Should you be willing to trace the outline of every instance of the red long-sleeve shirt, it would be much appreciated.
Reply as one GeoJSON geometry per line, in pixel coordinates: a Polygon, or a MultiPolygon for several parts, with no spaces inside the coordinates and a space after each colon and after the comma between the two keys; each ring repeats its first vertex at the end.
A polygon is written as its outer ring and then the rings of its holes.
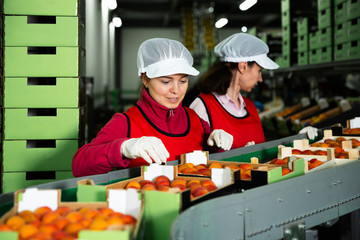
{"type": "MultiPolygon", "coordinates": [[[[117,113],[112,118],[99,132],[96,137],[91,142],[81,147],[74,155],[72,165],[73,175],[76,177],[106,173],[115,168],[120,169],[126,168],[129,166],[131,159],[124,158],[120,152],[121,144],[128,139],[128,123],[124,113],[117,113]]],[[[160,129],[165,132],[172,134],[182,134],[187,128],[187,116],[185,111],[181,104],[176,108],[171,110],[172,114],[169,109],[159,104],[150,97],[146,90],[142,90],[140,98],[137,103],[137,104],[144,112],[151,122],[155,124],[160,129]]],[[[200,119],[204,128],[206,138],[210,133],[210,128],[207,122],[200,119]]]]}

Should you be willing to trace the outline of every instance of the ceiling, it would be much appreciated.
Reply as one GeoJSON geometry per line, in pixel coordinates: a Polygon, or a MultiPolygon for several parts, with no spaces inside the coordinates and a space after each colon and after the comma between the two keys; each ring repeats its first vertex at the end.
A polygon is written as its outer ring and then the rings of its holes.
{"type": "Polygon", "coordinates": [[[212,6],[214,10],[213,13],[215,19],[221,16],[226,16],[230,22],[223,28],[240,28],[243,26],[250,28],[254,27],[263,30],[281,27],[281,0],[260,0],[251,8],[243,13],[238,7],[241,0],[215,0],[211,1],[201,0],[196,1],[182,0],[117,0],[117,9],[111,13],[122,18],[123,28],[130,27],[181,27],[181,9],[185,6],[193,6],[195,10],[195,14],[199,16],[207,13],[209,7],[212,6]]]}

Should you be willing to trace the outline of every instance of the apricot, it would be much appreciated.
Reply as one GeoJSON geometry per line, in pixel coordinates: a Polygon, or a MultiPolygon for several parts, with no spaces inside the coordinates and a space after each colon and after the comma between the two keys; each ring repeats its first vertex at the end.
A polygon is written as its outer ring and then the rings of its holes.
{"type": "Polygon", "coordinates": [[[157,186],[159,182],[168,182],[168,186],[170,186],[170,180],[167,176],[163,175],[159,175],[161,176],[157,176],[154,181],[155,185],[157,186]]]}
{"type": "Polygon", "coordinates": [[[183,164],[178,167],[178,172],[181,173],[182,173],[183,170],[187,168],[189,168],[189,166],[185,164],[183,164]]]}
{"type": "Polygon", "coordinates": [[[193,180],[189,180],[186,185],[187,188],[192,188],[190,187],[194,184],[198,184],[201,185],[200,182],[200,180],[196,179],[191,179],[193,180]]]}
{"type": "Polygon", "coordinates": [[[0,232],[5,231],[12,231],[12,228],[9,226],[5,224],[0,224],[0,232]]]}
{"type": "Polygon", "coordinates": [[[39,219],[38,215],[36,214],[32,211],[28,210],[23,210],[25,211],[22,211],[17,215],[23,218],[25,222],[25,223],[29,223],[39,219]]]}
{"type": "Polygon", "coordinates": [[[114,213],[109,215],[109,217],[122,217],[124,214],[120,212],[114,212],[114,213]]]}
{"type": "Polygon", "coordinates": [[[141,187],[139,183],[135,181],[130,181],[126,184],[125,189],[133,188],[136,189],[141,189],[141,187]]]}
{"type": "Polygon", "coordinates": [[[69,236],[66,232],[59,230],[57,231],[56,231],[52,234],[52,238],[56,240],[61,240],[65,238],[65,237],[69,237],[69,236]]]}
{"type": "Polygon", "coordinates": [[[276,162],[275,160],[273,164],[280,165],[286,164],[285,163],[285,161],[281,159],[277,159],[276,162]]]}
{"type": "Polygon", "coordinates": [[[301,154],[306,155],[314,155],[314,152],[311,150],[305,150],[301,152],[303,153],[301,154]]]}
{"type": "Polygon", "coordinates": [[[313,154],[317,155],[321,155],[326,156],[327,154],[327,152],[323,150],[317,150],[313,152],[315,153],[313,154]]]}
{"type": "Polygon", "coordinates": [[[204,164],[199,164],[194,167],[196,170],[204,169],[202,168],[206,168],[208,167],[204,164]]]}
{"type": "Polygon", "coordinates": [[[44,213],[44,214],[41,218],[41,222],[44,224],[52,223],[55,220],[61,216],[57,213],[52,211],[50,212],[48,212],[44,213]]]}
{"type": "Polygon", "coordinates": [[[240,179],[243,180],[251,180],[251,175],[245,173],[241,173],[240,175],[240,179]]]}
{"type": "Polygon", "coordinates": [[[142,180],[140,181],[140,185],[141,189],[145,184],[153,184],[155,187],[155,185],[152,181],[148,180],[142,180]]]}
{"type": "Polygon", "coordinates": [[[292,149],[292,154],[302,154],[302,151],[298,149],[292,149]]]}
{"type": "Polygon", "coordinates": [[[70,207],[66,206],[61,206],[57,208],[54,212],[55,212],[61,216],[66,213],[71,211],[70,207]]]}
{"type": "Polygon", "coordinates": [[[77,235],[80,230],[85,229],[85,228],[81,223],[77,222],[73,222],[69,224],[65,227],[64,231],[69,234],[72,235],[77,235]]]}
{"type": "Polygon", "coordinates": [[[327,148],[331,146],[329,145],[331,144],[327,143],[323,142],[325,143],[321,143],[320,142],[319,147],[322,147],[327,148]]]}
{"type": "Polygon", "coordinates": [[[115,212],[112,208],[106,207],[102,207],[104,208],[100,208],[99,211],[100,213],[104,215],[109,216],[115,212]]]}
{"type": "Polygon", "coordinates": [[[204,180],[203,180],[200,182],[201,186],[205,187],[206,186],[211,185],[216,186],[214,182],[212,180],[208,179],[204,180]]]}
{"type": "Polygon", "coordinates": [[[110,227],[110,225],[112,225],[116,224],[123,225],[124,223],[124,221],[122,219],[123,216],[119,217],[120,216],[111,216],[113,217],[109,217],[109,219],[107,221],[110,227]]]}
{"type": "Polygon", "coordinates": [[[206,176],[210,177],[211,175],[211,170],[207,168],[203,168],[203,169],[198,170],[200,175],[206,176]]]}
{"type": "Polygon", "coordinates": [[[80,223],[86,228],[90,227],[88,226],[94,221],[91,219],[85,218],[83,219],[82,219],[78,222],[80,223]]]}
{"type": "Polygon", "coordinates": [[[53,222],[55,224],[57,228],[61,230],[65,228],[66,225],[70,223],[70,220],[68,218],[64,217],[61,217],[57,219],[53,222]]]}
{"type": "Polygon", "coordinates": [[[124,214],[122,218],[122,219],[125,225],[126,224],[135,224],[136,222],[136,218],[131,215],[127,214],[124,214]]]}
{"type": "Polygon", "coordinates": [[[42,223],[40,220],[36,220],[29,223],[30,224],[36,227],[39,227],[42,223]]]}
{"type": "Polygon", "coordinates": [[[182,191],[186,189],[186,186],[182,184],[174,184],[170,187],[174,188],[178,188],[182,191]]]}
{"type": "MultiPolygon", "coordinates": [[[[29,238],[29,240],[48,240],[52,239],[50,235],[49,237],[46,233],[41,232],[37,232],[37,233],[29,238]]],[[[60,239],[63,240],[65,239],[60,239]]]]}
{"type": "Polygon", "coordinates": [[[310,164],[308,167],[309,171],[310,170],[319,166],[323,164],[323,162],[319,160],[315,160],[317,161],[314,161],[311,163],[310,164]]]}
{"type": "Polygon", "coordinates": [[[73,211],[69,212],[66,216],[65,214],[66,219],[67,217],[71,223],[74,223],[79,221],[80,220],[84,218],[83,214],[79,213],[81,212],[76,211],[73,211]]]}
{"type": "Polygon", "coordinates": [[[246,164],[241,164],[240,167],[242,169],[253,169],[254,168],[252,164],[248,163],[244,163],[246,164]]]}
{"type": "Polygon", "coordinates": [[[340,147],[340,144],[336,142],[332,142],[331,144],[330,142],[330,147],[340,147]]]}
{"type": "Polygon", "coordinates": [[[189,168],[185,168],[182,172],[184,174],[198,174],[199,173],[197,169],[188,167],[189,168]]]}
{"type": "Polygon", "coordinates": [[[346,141],[347,140],[343,137],[339,137],[335,139],[336,142],[341,143],[342,141],[346,141]]]}
{"type": "Polygon", "coordinates": [[[283,168],[282,171],[282,176],[283,176],[291,172],[289,168],[283,168]]]}
{"type": "Polygon", "coordinates": [[[10,226],[13,230],[19,230],[24,224],[25,226],[25,222],[23,218],[19,216],[14,215],[16,216],[12,216],[6,221],[6,225],[10,226]]]}
{"type": "Polygon", "coordinates": [[[52,235],[52,233],[59,230],[56,225],[52,223],[47,223],[49,224],[44,224],[39,227],[39,231],[44,233],[50,236],[52,235]]]}
{"type": "Polygon", "coordinates": [[[238,166],[234,164],[227,164],[223,167],[226,168],[227,167],[233,170],[235,170],[239,169],[239,166],[238,166]]]}
{"type": "Polygon", "coordinates": [[[89,227],[90,230],[103,230],[107,228],[109,224],[108,223],[107,221],[101,220],[96,220],[92,222],[89,227]]]}
{"type": "Polygon", "coordinates": [[[191,191],[192,196],[195,197],[199,197],[208,193],[208,191],[206,190],[207,189],[201,186],[200,186],[193,188],[191,191]]]}
{"type": "Polygon", "coordinates": [[[344,159],[349,159],[349,155],[348,152],[342,152],[342,154],[341,152],[337,158],[344,159]]]}
{"type": "Polygon", "coordinates": [[[100,214],[100,211],[96,210],[98,209],[89,208],[87,209],[83,210],[85,211],[80,211],[79,209],[80,214],[81,212],[85,218],[93,219],[96,216],[100,214]]]}
{"type": "Polygon", "coordinates": [[[183,178],[176,178],[176,179],[172,181],[170,185],[171,187],[176,184],[180,184],[186,186],[187,181],[183,178]]]}
{"type": "Polygon", "coordinates": [[[214,162],[215,163],[211,163],[209,167],[209,169],[216,168],[222,168],[222,165],[220,163],[214,162]]]}
{"type": "Polygon", "coordinates": [[[108,215],[100,214],[96,216],[92,219],[95,220],[106,220],[110,217],[108,215]]]}
{"type": "Polygon", "coordinates": [[[148,183],[144,185],[143,185],[141,189],[147,191],[151,191],[156,190],[156,187],[154,183],[148,183]]]}
{"type": "Polygon", "coordinates": [[[49,207],[47,206],[43,206],[38,208],[35,210],[35,213],[41,218],[43,214],[47,212],[51,211],[53,210],[49,207]]]}
{"type": "Polygon", "coordinates": [[[160,191],[164,192],[168,192],[170,188],[170,186],[166,185],[159,185],[158,187],[157,185],[157,190],[160,191]]]}

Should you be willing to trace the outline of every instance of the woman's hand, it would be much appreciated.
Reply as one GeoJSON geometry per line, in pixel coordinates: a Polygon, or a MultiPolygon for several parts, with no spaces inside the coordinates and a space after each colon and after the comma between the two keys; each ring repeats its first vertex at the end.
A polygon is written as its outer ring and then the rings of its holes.
{"type": "Polygon", "coordinates": [[[210,146],[214,146],[214,142],[215,143],[217,147],[221,148],[224,150],[230,150],[233,142],[233,136],[230,134],[221,129],[216,129],[212,131],[207,141],[208,145],[210,146]]]}
{"type": "Polygon", "coordinates": [[[154,161],[155,163],[160,164],[167,161],[170,155],[162,142],[159,138],[153,137],[144,137],[138,138],[132,138],[123,142],[121,146],[121,154],[125,157],[131,159],[139,158],[143,158],[147,162],[150,164],[154,161]]]}

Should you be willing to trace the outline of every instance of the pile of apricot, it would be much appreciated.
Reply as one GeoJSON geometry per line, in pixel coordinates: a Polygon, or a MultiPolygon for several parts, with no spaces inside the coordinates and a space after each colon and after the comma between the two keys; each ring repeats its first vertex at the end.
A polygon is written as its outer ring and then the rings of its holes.
{"type": "Polygon", "coordinates": [[[345,134],[360,134],[360,128],[346,128],[348,129],[344,129],[343,132],[345,134]]]}
{"type": "Polygon", "coordinates": [[[315,158],[314,158],[308,161],[308,169],[310,170],[319,166],[323,164],[323,162],[315,158]]]}
{"type": "Polygon", "coordinates": [[[110,208],[106,207],[98,209],[87,207],[83,207],[77,210],[73,210],[66,206],[61,206],[54,211],[50,208],[46,206],[37,208],[35,211],[26,210],[22,211],[17,214],[10,217],[6,220],[4,224],[0,224],[0,231],[17,231],[19,235],[19,240],[46,240],[50,239],[61,240],[74,240],[78,238],[79,231],[84,230],[105,230],[122,229],[127,225],[132,225],[136,224],[136,220],[133,216],[116,212],[110,208]]]}
{"type": "Polygon", "coordinates": [[[126,189],[131,188],[138,189],[136,190],[152,191],[156,190],[166,192],[171,188],[178,188],[182,191],[190,188],[191,196],[194,197],[198,197],[208,193],[217,189],[216,185],[212,180],[208,179],[195,179],[187,180],[183,178],[177,178],[172,181],[165,175],[161,175],[157,177],[152,181],[148,180],[141,180],[140,182],[134,181],[129,181],[125,187],[126,189]]]}
{"type": "MultiPolygon", "coordinates": [[[[288,163],[289,159],[289,157],[284,157],[286,158],[280,159],[276,158],[271,160],[269,163],[271,164],[282,165],[286,165],[288,163]]],[[[291,172],[291,171],[288,167],[282,166],[282,176],[283,176],[291,172]]]]}
{"type": "Polygon", "coordinates": [[[243,164],[235,165],[237,164],[227,163],[222,164],[218,162],[213,162],[213,163],[206,165],[208,164],[201,164],[195,165],[192,163],[187,163],[179,165],[178,169],[178,173],[194,175],[199,175],[211,177],[211,169],[214,168],[224,168],[228,167],[232,170],[238,170],[242,168],[241,165],[243,164]]]}

